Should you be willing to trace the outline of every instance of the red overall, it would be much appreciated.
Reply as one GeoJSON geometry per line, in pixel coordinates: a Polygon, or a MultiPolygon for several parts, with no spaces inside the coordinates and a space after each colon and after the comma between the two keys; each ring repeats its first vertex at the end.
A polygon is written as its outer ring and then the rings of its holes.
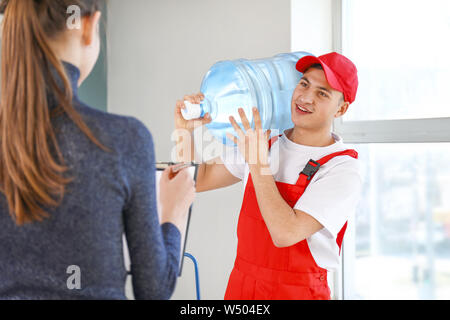
{"type": "MultiPolygon", "coordinates": [[[[275,247],[259,209],[256,195],[251,176],[249,175],[239,219],[237,232],[238,242],[236,261],[230,277],[225,295],[225,300],[301,300],[330,299],[330,291],[327,281],[327,271],[317,265],[309,249],[306,239],[290,247],[282,248],[275,247]]],[[[342,152],[331,154],[315,162],[311,160],[300,175],[296,185],[276,182],[277,187],[282,197],[291,207],[295,205],[304,192],[312,178],[319,168],[334,157],[347,155],[355,158],[359,157],[355,150],[347,150],[342,152]]],[[[347,224],[345,223],[338,235],[336,242],[340,249],[347,224]]],[[[269,149],[278,138],[276,137],[269,142],[269,149]]]]}

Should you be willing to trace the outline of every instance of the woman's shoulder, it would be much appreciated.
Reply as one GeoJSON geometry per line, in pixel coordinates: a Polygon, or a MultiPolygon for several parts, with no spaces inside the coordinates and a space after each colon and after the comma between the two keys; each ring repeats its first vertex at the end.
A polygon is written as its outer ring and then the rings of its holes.
{"type": "Polygon", "coordinates": [[[93,108],[82,103],[78,103],[75,107],[91,130],[95,128],[98,133],[107,134],[112,136],[116,139],[123,140],[133,139],[134,142],[140,139],[147,140],[151,139],[151,133],[143,122],[135,117],[115,114],[106,112],[98,109],[93,108]]]}
{"type": "MultiPolygon", "coordinates": [[[[154,145],[153,138],[149,130],[143,122],[135,117],[115,114],[96,109],[81,103],[73,105],[95,137],[105,146],[112,150],[114,155],[118,156],[121,161],[126,161],[128,166],[133,167],[137,167],[145,164],[154,157],[154,145]]],[[[80,130],[75,131],[82,136],[80,139],[88,143],[87,148],[91,149],[93,146],[80,130]]],[[[69,127],[76,127],[73,123],[69,127]]],[[[111,156],[108,152],[105,156],[111,156]]],[[[95,148],[92,151],[101,149],[95,148]]]]}

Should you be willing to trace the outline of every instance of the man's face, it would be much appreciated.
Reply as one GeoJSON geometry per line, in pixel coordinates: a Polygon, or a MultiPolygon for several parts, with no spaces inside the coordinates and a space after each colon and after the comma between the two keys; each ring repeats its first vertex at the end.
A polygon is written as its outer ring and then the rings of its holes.
{"type": "Polygon", "coordinates": [[[341,92],[334,90],[327,82],[324,71],[316,68],[310,68],[305,73],[294,91],[292,100],[291,109],[292,114],[291,117],[293,122],[296,127],[313,130],[330,129],[334,119],[343,115],[346,111],[349,103],[345,103],[341,92]]]}

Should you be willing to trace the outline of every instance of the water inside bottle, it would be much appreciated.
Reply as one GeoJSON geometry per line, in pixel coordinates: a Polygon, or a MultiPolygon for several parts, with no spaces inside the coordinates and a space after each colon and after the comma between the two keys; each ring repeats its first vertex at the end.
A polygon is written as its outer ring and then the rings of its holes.
{"type": "Polygon", "coordinates": [[[205,127],[221,142],[228,145],[234,145],[226,136],[227,132],[237,135],[228,118],[232,115],[242,128],[241,119],[237,109],[243,108],[250,123],[254,126],[252,108],[257,106],[261,117],[263,130],[271,129],[272,133],[281,132],[292,127],[291,114],[291,102],[293,92],[301,77],[301,73],[296,70],[295,65],[300,58],[311,54],[304,52],[298,52],[278,55],[269,59],[249,60],[241,59],[233,61],[224,61],[216,63],[208,72],[203,81],[201,88],[207,102],[203,104],[204,108],[203,113],[210,112],[213,121],[205,127]]]}

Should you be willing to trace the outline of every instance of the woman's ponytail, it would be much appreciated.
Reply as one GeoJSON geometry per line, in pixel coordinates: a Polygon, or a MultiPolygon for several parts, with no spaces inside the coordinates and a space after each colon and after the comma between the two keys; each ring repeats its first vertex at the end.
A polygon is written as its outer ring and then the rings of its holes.
{"type": "Polygon", "coordinates": [[[0,189],[6,197],[11,215],[18,225],[35,221],[40,221],[49,216],[44,207],[57,207],[63,199],[65,187],[72,179],[64,175],[67,171],[51,122],[52,115],[48,103],[49,92],[53,95],[58,103],[56,110],[64,113],[97,145],[107,152],[107,149],[97,141],[72,105],[72,93],[71,86],[62,64],[48,45],[48,26],[53,27],[54,32],[65,28],[65,5],[74,4],[87,5],[81,0],[9,0],[2,3],[0,10],[4,10],[1,53],[0,143],[0,189]],[[55,78],[55,70],[59,83],[55,78]]]}

